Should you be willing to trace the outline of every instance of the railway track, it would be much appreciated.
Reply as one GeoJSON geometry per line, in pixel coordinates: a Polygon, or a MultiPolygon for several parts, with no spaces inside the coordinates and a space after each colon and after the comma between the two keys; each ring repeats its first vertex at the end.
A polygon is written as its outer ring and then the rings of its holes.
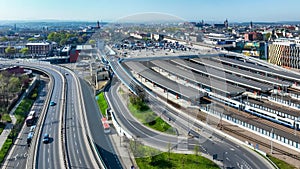
{"type": "MultiPolygon", "coordinates": [[[[254,115],[252,115],[248,113],[243,111],[239,111],[236,109],[229,106],[224,107],[224,104],[216,101],[209,98],[204,97],[204,99],[205,99],[211,102],[223,107],[225,111],[226,110],[230,112],[232,112],[237,116],[238,116],[249,119],[248,121],[252,120],[252,119],[256,121],[262,123],[260,124],[265,124],[265,126],[270,128],[269,132],[273,128],[278,130],[282,130],[280,131],[285,132],[291,135],[295,135],[295,130],[291,128],[284,126],[268,120],[261,118],[258,117],[254,115]]],[[[296,131],[296,134],[298,135],[299,138],[300,133],[299,131],[296,131]]],[[[247,122],[246,120],[245,122],[247,122]]],[[[300,138],[298,139],[299,140],[300,138]]]]}
{"type": "MultiPolygon", "coordinates": [[[[265,142],[255,138],[247,135],[241,132],[241,130],[235,130],[230,128],[229,126],[221,124],[221,127],[219,123],[221,121],[217,120],[211,120],[209,125],[218,126],[219,126],[222,130],[227,132],[227,133],[236,137],[239,137],[249,141],[254,142],[265,148],[270,149],[271,145],[265,142]]],[[[169,100],[167,100],[168,103],[177,108],[180,109],[187,114],[195,118],[204,122],[208,121],[207,120],[208,115],[205,113],[199,110],[195,111],[190,110],[192,109],[187,109],[169,100]]],[[[277,147],[273,146],[273,150],[291,158],[295,159],[300,161],[300,156],[293,154],[288,151],[281,149],[277,147]]],[[[244,114],[244,116],[250,120],[264,120],[260,122],[264,124],[264,121],[269,123],[271,122],[260,118],[256,116],[251,115],[245,112],[239,111],[239,115],[240,113],[244,114]]],[[[225,109],[232,110],[236,113],[238,110],[228,106],[229,107],[223,108],[225,109]]],[[[289,129],[289,128],[282,126],[280,126],[285,128],[283,129],[289,129]]],[[[214,102],[216,102],[216,101],[206,98],[214,102]]],[[[271,124],[275,125],[274,124],[278,125],[279,124],[273,123],[271,124]]],[[[224,107],[223,103],[220,105],[224,107]]],[[[217,104],[221,104],[219,103],[217,102],[217,104]]]]}
{"type": "MultiPolygon", "coordinates": [[[[294,134],[294,130],[290,128],[272,122],[252,115],[242,111],[239,111],[233,108],[228,106],[225,109],[224,104],[217,102],[208,98],[205,98],[212,101],[221,106],[223,106],[224,110],[227,110],[236,114],[241,115],[252,120],[254,120],[258,121],[263,124],[265,124],[270,127],[271,126],[275,128],[277,127],[281,130],[284,129],[283,131],[289,130],[288,134],[294,134]]],[[[239,130],[235,130],[231,128],[226,125],[221,125],[223,126],[220,126],[222,130],[237,136],[258,144],[268,149],[272,148],[270,144],[250,136],[243,133],[239,130]]],[[[278,147],[273,146],[273,150],[283,154],[287,156],[300,161],[300,156],[297,155],[289,152],[278,147]]],[[[200,113],[197,113],[197,119],[202,120],[200,121],[205,121],[207,116],[206,113],[200,111],[200,113]]],[[[217,125],[219,124],[214,124],[217,125]]]]}
{"type": "MultiPolygon", "coordinates": [[[[233,133],[250,141],[257,143],[262,146],[263,146],[268,149],[271,149],[271,145],[269,145],[269,144],[259,140],[247,135],[232,129],[226,126],[223,126],[223,130],[225,130],[231,133],[233,133]]],[[[292,158],[300,161],[300,156],[299,156],[295,154],[293,154],[281,149],[274,146],[272,147],[273,151],[278,151],[276,152],[282,153],[282,154],[292,158]]]]}
{"type": "MultiPolygon", "coordinates": [[[[225,125],[222,125],[222,130],[235,135],[239,137],[241,137],[252,142],[254,142],[268,149],[271,149],[271,145],[265,142],[254,138],[241,132],[239,131],[241,130],[236,130],[232,129],[229,127],[225,125]]],[[[292,158],[300,161],[300,156],[297,155],[281,149],[277,147],[273,146],[273,151],[276,151],[282,154],[292,158]]],[[[197,119],[202,121],[206,121],[206,117],[207,117],[205,113],[198,113],[197,115],[197,119]]],[[[217,125],[219,124],[214,124],[217,125]]]]}

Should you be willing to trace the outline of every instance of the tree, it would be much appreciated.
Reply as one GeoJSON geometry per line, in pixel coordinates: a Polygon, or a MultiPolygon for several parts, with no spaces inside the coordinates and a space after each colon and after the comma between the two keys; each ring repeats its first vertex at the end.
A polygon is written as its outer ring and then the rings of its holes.
{"type": "Polygon", "coordinates": [[[265,35],[265,36],[266,39],[264,39],[268,41],[272,34],[269,32],[265,35]]]}
{"type": "Polygon", "coordinates": [[[68,39],[61,39],[59,43],[62,47],[63,46],[66,44],[67,40],[68,39]]]}
{"type": "Polygon", "coordinates": [[[5,37],[1,37],[0,40],[0,42],[4,42],[8,41],[8,38],[4,36],[5,37]]]}
{"type": "Polygon", "coordinates": [[[15,49],[13,47],[9,46],[5,49],[5,53],[9,55],[9,56],[15,53],[15,49]]]}
{"type": "Polygon", "coordinates": [[[146,92],[144,88],[143,88],[138,85],[136,85],[134,89],[136,93],[141,100],[146,103],[148,102],[148,97],[146,92]]]}
{"type": "Polygon", "coordinates": [[[171,143],[169,143],[167,144],[168,154],[168,160],[170,163],[170,157],[172,148],[171,145],[172,147],[171,143]]]}
{"type": "Polygon", "coordinates": [[[93,45],[97,43],[96,42],[95,40],[89,40],[89,44],[93,45]]]}
{"type": "Polygon", "coordinates": [[[200,146],[196,145],[194,147],[194,152],[197,157],[199,154],[199,147],[200,146]]]}
{"type": "Polygon", "coordinates": [[[25,55],[29,52],[29,48],[25,47],[26,48],[23,48],[19,51],[24,55],[25,55]]]}
{"type": "Polygon", "coordinates": [[[19,78],[14,76],[11,76],[9,79],[8,91],[13,92],[13,93],[18,92],[20,85],[21,87],[21,82],[19,78]]]}
{"type": "Polygon", "coordinates": [[[36,38],[30,37],[32,38],[28,38],[27,41],[32,42],[32,41],[36,41],[36,38]]]}

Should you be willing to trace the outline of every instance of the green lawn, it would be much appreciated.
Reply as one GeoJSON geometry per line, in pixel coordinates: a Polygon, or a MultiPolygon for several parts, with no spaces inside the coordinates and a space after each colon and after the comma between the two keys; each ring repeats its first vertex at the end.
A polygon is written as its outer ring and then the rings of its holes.
{"type": "Polygon", "coordinates": [[[105,99],[104,94],[102,91],[101,93],[97,95],[98,99],[97,102],[101,112],[103,116],[106,116],[106,110],[108,107],[107,101],[105,99]]]}
{"type": "Polygon", "coordinates": [[[179,154],[170,152],[162,152],[156,149],[146,146],[142,145],[140,142],[132,141],[130,143],[130,147],[135,157],[137,164],[140,169],[165,169],[163,168],[174,169],[180,168],[187,169],[219,169],[219,167],[212,161],[201,156],[198,156],[194,154],[179,154]]]}
{"type": "Polygon", "coordinates": [[[278,167],[281,169],[295,169],[297,168],[287,163],[282,160],[276,158],[268,154],[269,155],[267,155],[270,160],[274,162],[277,166],[278,167]]]}
{"type": "Polygon", "coordinates": [[[3,146],[0,151],[0,163],[2,163],[9,149],[12,144],[12,139],[8,139],[10,138],[6,139],[6,140],[3,145],[3,146]]]}
{"type": "Polygon", "coordinates": [[[151,157],[140,158],[136,158],[136,161],[140,169],[161,169],[165,168],[172,169],[179,169],[177,168],[186,169],[219,169],[219,167],[213,162],[201,156],[197,156],[192,154],[182,154],[170,153],[170,159],[169,158],[169,153],[167,152],[151,157]]]}
{"type": "Polygon", "coordinates": [[[162,119],[159,117],[150,109],[149,108],[143,111],[140,111],[137,107],[130,103],[129,102],[129,106],[128,106],[130,111],[133,115],[136,118],[142,123],[147,126],[158,131],[162,132],[166,132],[166,133],[175,135],[176,133],[174,129],[167,123],[162,119]]]}

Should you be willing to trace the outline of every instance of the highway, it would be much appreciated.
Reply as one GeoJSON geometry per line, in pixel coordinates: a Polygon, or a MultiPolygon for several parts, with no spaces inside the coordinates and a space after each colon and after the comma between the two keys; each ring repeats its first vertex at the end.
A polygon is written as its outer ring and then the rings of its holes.
{"type": "Polygon", "coordinates": [[[171,118],[173,122],[179,126],[187,132],[190,131],[196,137],[192,138],[187,138],[184,136],[173,136],[164,134],[151,130],[144,126],[140,123],[136,121],[128,111],[119,97],[117,93],[117,87],[121,83],[114,79],[111,86],[107,92],[107,97],[115,104],[111,105],[120,124],[139,141],[157,148],[165,149],[170,142],[174,150],[182,151],[189,150],[193,150],[195,145],[199,145],[201,151],[210,155],[218,154],[218,160],[222,160],[225,159],[224,164],[226,167],[245,168],[273,168],[258,155],[256,155],[251,152],[227,139],[212,132],[207,129],[202,130],[204,128],[198,124],[190,118],[177,112],[161,103],[157,100],[151,99],[150,103],[153,104],[151,107],[155,107],[154,111],[158,111],[158,113],[162,113],[167,119],[171,118]],[[200,135],[195,132],[192,128],[198,128],[204,132],[200,135]]]}
{"type": "Polygon", "coordinates": [[[104,131],[101,120],[102,116],[99,109],[95,99],[94,91],[91,89],[90,85],[85,82],[84,80],[80,79],[81,87],[82,88],[84,101],[87,119],[90,128],[92,140],[96,147],[99,153],[100,154],[105,165],[108,169],[119,169],[123,168],[122,166],[119,158],[113,147],[113,146],[108,134],[107,136],[104,132],[104,131]]]}
{"type": "Polygon", "coordinates": [[[84,139],[86,138],[86,134],[84,130],[84,125],[82,119],[82,110],[81,103],[78,98],[80,94],[76,86],[78,85],[75,79],[75,75],[69,71],[65,70],[64,74],[69,73],[64,77],[66,77],[67,87],[67,94],[65,122],[66,144],[67,154],[69,161],[68,161],[70,168],[98,168],[93,162],[91,157],[89,157],[89,151],[90,147],[89,146],[84,139]]]}
{"type": "MultiPolygon", "coordinates": [[[[10,153],[10,155],[7,160],[6,158],[5,168],[9,169],[13,168],[17,168],[21,166],[25,166],[26,164],[26,160],[29,147],[27,145],[27,136],[30,130],[30,128],[25,125],[24,126],[20,132],[20,133],[10,153]]],[[[32,110],[36,112],[38,116],[42,110],[47,92],[48,85],[46,84],[50,81],[42,78],[40,82],[39,93],[37,99],[33,105],[31,109],[32,110]]]]}
{"type": "Polygon", "coordinates": [[[53,76],[54,80],[54,88],[52,93],[51,100],[57,103],[55,106],[50,106],[45,116],[45,120],[42,125],[41,132],[40,140],[36,140],[39,141],[36,156],[37,158],[36,163],[37,161],[36,167],[45,169],[50,168],[64,168],[62,159],[63,159],[62,149],[60,141],[60,133],[61,129],[60,126],[61,120],[60,118],[62,107],[66,105],[63,104],[64,100],[63,92],[64,88],[64,80],[63,76],[56,71],[52,69],[48,69],[44,68],[47,72],[53,76]],[[42,144],[43,135],[48,133],[50,137],[50,142],[47,144],[42,144]]]}
{"type": "MultiPolygon", "coordinates": [[[[25,166],[26,164],[26,157],[30,155],[36,157],[36,163],[34,168],[65,168],[66,164],[70,168],[99,168],[94,157],[91,156],[91,149],[86,139],[87,135],[85,131],[87,129],[83,126],[82,111],[83,109],[81,105],[79,93],[80,84],[76,82],[76,75],[70,71],[64,68],[40,62],[23,62],[19,64],[28,67],[37,68],[42,70],[53,76],[54,82],[53,91],[50,93],[51,101],[58,103],[54,106],[49,106],[44,101],[46,93],[49,89],[44,88],[36,103],[39,106],[34,106],[34,110],[41,112],[42,106],[44,105],[48,106],[45,113],[38,116],[42,121],[45,114],[44,121],[37,125],[42,127],[40,133],[35,133],[41,137],[37,141],[37,149],[35,155],[31,154],[26,144],[27,135],[29,128],[25,126],[25,129],[21,135],[21,139],[16,143],[21,144],[14,147],[10,160],[9,166],[25,166]],[[43,136],[46,132],[50,135],[50,143],[46,144],[42,143],[43,136]],[[62,75],[67,73],[69,75],[62,75]],[[62,116],[64,120],[62,121],[62,116]],[[64,129],[62,133],[62,128],[64,129]],[[64,163],[64,158],[66,162],[64,163]]],[[[10,64],[15,63],[12,60],[10,64]]],[[[34,144],[30,147],[33,148],[34,144]]]]}

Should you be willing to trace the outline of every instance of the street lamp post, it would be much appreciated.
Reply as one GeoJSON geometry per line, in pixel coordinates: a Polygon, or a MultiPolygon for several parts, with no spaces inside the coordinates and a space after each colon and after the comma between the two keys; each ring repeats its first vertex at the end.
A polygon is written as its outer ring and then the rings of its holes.
{"type": "Polygon", "coordinates": [[[296,118],[295,117],[294,128],[294,132],[295,130],[294,134],[296,137],[297,133],[297,129],[298,125],[297,127],[297,122],[299,122],[300,116],[296,118]]]}
{"type": "Polygon", "coordinates": [[[271,155],[273,152],[273,136],[274,132],[273,134],[273,129],[272,127],[271,134],[271,155]]]}
{"type": "Polygon", "coordinates": [[[225,154],[227,154],[227,152],[223,152],[223,168],[225,168],[225,160],[226,162],[225,158],[225,154]]]}

